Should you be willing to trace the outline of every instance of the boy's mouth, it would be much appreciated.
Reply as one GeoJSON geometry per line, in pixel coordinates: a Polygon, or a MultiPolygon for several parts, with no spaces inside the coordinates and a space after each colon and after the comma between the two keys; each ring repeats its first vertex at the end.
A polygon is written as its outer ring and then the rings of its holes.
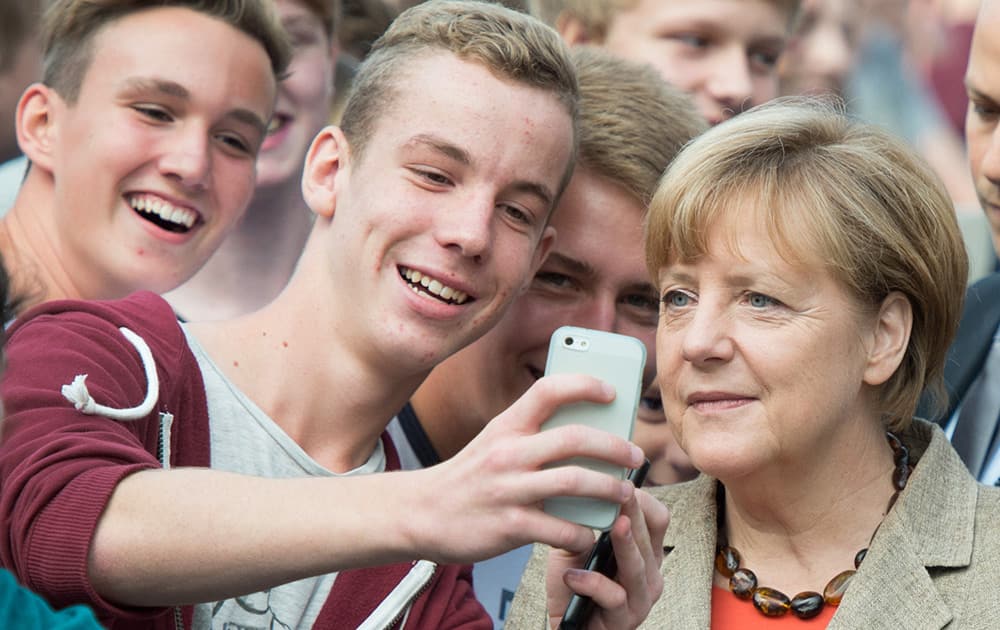
{"type": "Polygon", "coordinates": [[[469,295],[464,292],[448,286],[439,281],[417,271],[404,267],[399,267],[400,276],[407,282],[416,293],[426,295],[448,304],[460,305],[470,301],[469,295]]]}
{"type": "Polygon", "coordinates": [[[162,229],[176,233],[187,233],[199,219],[197,213],[190,209],[175,206],[163,199],[156,196],[141,194],[127,196],[127,203],[143,218],[153,223],[162,229]]]}

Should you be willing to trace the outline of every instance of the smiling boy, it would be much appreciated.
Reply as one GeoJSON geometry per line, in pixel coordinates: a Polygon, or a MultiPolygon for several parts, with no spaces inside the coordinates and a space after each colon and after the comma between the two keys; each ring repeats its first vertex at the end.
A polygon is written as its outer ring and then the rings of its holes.
{"type": "Polygon", "coordinates": [[[592,496],[624,504],[612,531],[624,578],[619,582],[568,572],[566,580],[628,626],[638,624],[663,586],[646,569],[658,566],[668,513],[645,494],[611,477],[570,467],[543,471],[543,465],[577,454],[635,467],[642,454],[633,444],[581,427],[538,434],[539,425],[560,405],[581,400],[610,401],[611,392],[584,376],[543,380],[448,464],[412,473],[366,474],[399,467],[390,441],[381,439],[385,426],[433,366],[492,327],[538,266],[553,241],[547,218],[573,171],[577,82],[564,48],[555,34],[529,17],[487,3],[430,1],[401,15],[360,69],[341,127],[320,131],[307,156],[302,190],[317,220],[289,288],[265,309],[236,320],[180,326],[165,301],[147,292],[111,303],[58,302],[27,314],[11,328],[10,369],[2,390],[12,409],[0,450],[1,559],[54,602],[87,601],[105,621],[172,627],[171,606],[207,601],[176,613],[196,626],[387,627],[405,615],[408,628],[488,628],[490,622],[472,594],[468,569],[451,564],[488,557],[536,539],[582,553],[593,543],[592,532],[542,513],[540,500],[560,493],[592,496]]]}
{"type": "Polygon", "coordinates": [[[235,2],[98,2],[94,0],[53,1],[44,18],[44,80],[28,87],[17,106],[17,141],[32,165],[13,207],[0,223],[0,246],[6,257],[14,290],[26,306],[57,298],[109,299],[122,297],[138,289],[162,292],[179,285],[203,264],[244,210],[254,189],[256,156],[274,107],[277,80],[287,65],[290,50],[270,3],[254,0],[235,2]]]}

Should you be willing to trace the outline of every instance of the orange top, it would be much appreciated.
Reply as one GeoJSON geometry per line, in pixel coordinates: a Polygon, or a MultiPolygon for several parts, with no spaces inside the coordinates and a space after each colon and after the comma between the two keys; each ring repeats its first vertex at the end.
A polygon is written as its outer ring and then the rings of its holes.
{"type": "Polygon", "coordinates": [[[837,609],[835,606],[826,605],[816,617],[806,620],[800,619],[790,612],[780,617],[766,617],[757,610],[751,601],[739,599],[728,590],[713,585],[711,601],[711,630],[770,630],[776,628],[784,628],[791,630],[798,628],[812,630],[827,627],[837,609]]]}

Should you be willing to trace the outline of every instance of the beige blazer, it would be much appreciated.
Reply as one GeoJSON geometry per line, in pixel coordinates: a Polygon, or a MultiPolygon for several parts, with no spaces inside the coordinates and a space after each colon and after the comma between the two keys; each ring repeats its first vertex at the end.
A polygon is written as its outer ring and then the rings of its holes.
{"type": "MultiPolygon", "coordinates": [[[[1000,489],[976,484],[938,426],[916,419],[911,429],[901,436],[919,462],[908,484],[882,525],[829,626],[833,629],[1000,629],[1000,489]]],[[[703,475],[687,483],[652,490],[672,510],[672,519],[664,540],[665,556],[662,568],[665,583],[664,592],[641,628],[709,630],[710,600],[716,539],[716,481],[703,475]]],[[[506,629],[545,628],[544,566],[547,549],[537,546],[516,594],[506,629]]]]}

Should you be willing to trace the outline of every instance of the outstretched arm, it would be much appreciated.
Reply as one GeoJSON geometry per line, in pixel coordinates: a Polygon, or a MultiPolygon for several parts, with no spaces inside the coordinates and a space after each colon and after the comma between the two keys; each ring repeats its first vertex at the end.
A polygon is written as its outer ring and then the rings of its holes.
{"type": "MultiPolygon", "coordinates": [[[[601,431],[579,426],[539,432],[540,425],[561,405],[584,400],[606,402],[614,397],[601,383],[588,377],[564,375],[542,379],[463,451],[446,462],[426,470],[344,478],[262,479],[202,469],[146,470],[129,475],[117,485],[97,525],[90,552],[88,569],[96,592],[119,604],[154,606],[222,599],[304,577],[348,568],[424,558],[442,562],[473,562],[537,540],[585,554],[593,539],[590,530],[547,515],[541,509],[541,500],[554,495],[582,495],[627,504],[634,503],[632,484],[577,467],[543,468],[546,464],[578,455],[604,460],[619,466],[634,467],[643,459],[637,447],[601,431]]],[[[600,601],[607,599],[604,588],[597,594],[600,601]]],[[[626,570],[632,560],[622,558],[626,570]]]]}

